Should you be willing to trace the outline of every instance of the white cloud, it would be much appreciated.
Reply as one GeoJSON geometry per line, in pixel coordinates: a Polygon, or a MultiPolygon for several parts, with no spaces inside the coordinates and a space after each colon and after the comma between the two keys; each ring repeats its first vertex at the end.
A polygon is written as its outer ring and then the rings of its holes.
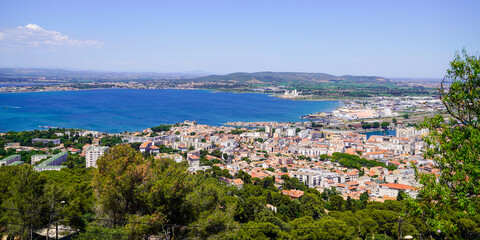
{"type": "Polygon", "coordinates": [[[0,46],[11,48],[34,47],[52,47],[59,46],[82,47],[101,47],[104,43],[99,41],[87,40],[80,40],[72,39],[65,35],[59,32],[54,31],[46,30],[39,26],[35,24],[29,24],[24,27],[20,26],[16,28],[7,28],[0,30],[0,46]]]}

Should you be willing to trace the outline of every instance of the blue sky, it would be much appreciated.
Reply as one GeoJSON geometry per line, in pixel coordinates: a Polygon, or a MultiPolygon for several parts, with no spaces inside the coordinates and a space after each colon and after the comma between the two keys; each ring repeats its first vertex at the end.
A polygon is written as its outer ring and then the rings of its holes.
{"type": "Polygon", "coordinates": [[[127,71],[183,72],[200,70],[216,73],[274,71],[322,72],[337,75],[374,75],[388,77],[443,77],[456,51],[466,48],[469,53],[478,54],[480,49],[480,1],[420,1],[366,0],[322,1],[294,0],[290,1],[232,0],[206,1],[198,0],[155,1],[59,0],[10,1],[0,0],[0,67],[39,67],[90,70],[127,71]]]}

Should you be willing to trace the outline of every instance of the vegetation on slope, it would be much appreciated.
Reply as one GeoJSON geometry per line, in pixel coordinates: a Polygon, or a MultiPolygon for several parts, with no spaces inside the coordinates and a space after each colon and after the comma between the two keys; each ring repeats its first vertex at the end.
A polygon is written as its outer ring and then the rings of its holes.
{"type": "MultiPolygon", "coordinates": [[[[359,200],[341,197],[334,189],[327,189],[322,193],[307,187],[294,178],[283,175],[280,185],[282,189],[301,189],[305,194],[298,200],[282,194],[274,177],[253,178],[241,170],[236,177],[245,181],[242,188],[226,185],[221,179],[231,177],[217,167],[193,175],[188,172],[186,163],[177,163],[169,159],[156,159],[143,155],[127,145],[113,147],[98,163],[98,169],[75,168],[36,173],[29,165],[0,167],[0,221],[4,235],[28,237],[30,231],[56,221],[80,229],[77,239],[104,239],[108,237],[119,239],[139,239],[148,236],[159,236],[170,239],[198,238],[203,239],[217,238],[231,239],[350,239],[358,237],[362,239],[378,238],[395,239],[401,229],[403,235],[443,237],[444,233],[426,224],[424,217],[407,214],[406,201],[368,202],[368,194],[362,194],[359,200]],[[399,216],[402,221],[399,229],[399,216]]],[[[480,235],[479,216],[464,216],[457,205],[447,206],[448,219],[459,226],[457,230],[448,234],[460,238],[480,235]]]]}

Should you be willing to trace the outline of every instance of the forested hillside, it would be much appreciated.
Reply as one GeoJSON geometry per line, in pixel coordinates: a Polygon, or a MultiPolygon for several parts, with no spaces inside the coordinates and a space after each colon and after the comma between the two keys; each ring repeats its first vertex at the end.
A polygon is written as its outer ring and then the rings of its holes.
{"type": "MultiPolygon", "coordinates": [[[[363,194],[359,200],[342,198],[334,189],[328,189],[322,193],[312,188],[308,188],[297,180],[286,175],[277,181],[273,177],[253,178],[241,170],[235,177],[215,166],[209,170],[192,174],[188,172],[186,163],[176,163],[172,160],[147,157],[126,145],[115,147],[98,162],[98,169],[66,169],[55,171],[34,172],[30,166],[4,166],[0,168],[0,209],[3,234],[28,237],[31,230],[56,222],[81,230],[76,235],[77,239],[138,239],[150,236],[158,236],[170,239],[182,239],[186,238],[201,239],[219,238],[224,239],[355,239],[396,239],[399,235],[420,238],[433,237],[445,237],[444,233],[428,226],[422,217],[410,215],[406,206],[407,200],[376,202],[369,201],[367,194],[363,194]],[[282,190],[298,189],[304,192],[298,199],[282,194],[282,190]],[[243,180],[243,187],[238,187],[227,184],[222,180],[233,177],[243,180]]],[[[448,207],[448,219],[458,225],[457,231],[448,235],[457,238],[470,238],[480,233],[478,217],[466,216],[453,205],[448,207]]],[[[406,195],[402,194],[398,199],[405,199],[406,195]]]]}

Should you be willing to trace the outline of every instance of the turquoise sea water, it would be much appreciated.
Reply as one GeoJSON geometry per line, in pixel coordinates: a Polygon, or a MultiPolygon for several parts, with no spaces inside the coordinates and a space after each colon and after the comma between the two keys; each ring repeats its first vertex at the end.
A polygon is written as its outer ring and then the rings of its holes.
{"type": "Polygon", "coordinates": [[[275,98],[264,94],[246,93],[239,94],[201,90],[158,89],[154,90],[122,89],[103,89],[101,90],[16,93],[8,93],[0,94],[0,132],[40,129],[39,126],[51,126],[65,128],[76,128],[110,132],[116,132],[140,130],[161,124],[169,124],[191,120],[196,120],[199,124],[220,125],[229,121],[260,121],[297,122],[302,115],[323,111],[331,111],[336,109],[341,103],[337,101],[294,101],[275,98]]]}

